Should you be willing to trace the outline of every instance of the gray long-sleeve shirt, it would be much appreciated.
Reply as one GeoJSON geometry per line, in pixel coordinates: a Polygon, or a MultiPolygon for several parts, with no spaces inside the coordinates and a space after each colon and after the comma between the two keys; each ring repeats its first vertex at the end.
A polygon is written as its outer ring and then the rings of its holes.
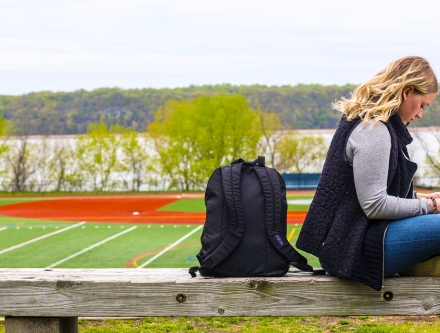
{"type": "Polygon", "coordinates": [[[370,219],[401,219],[430,213],[430,208],[428,200],[424,198],[415,199],[409,199],[390,196],[386,193],[391,143],[391,139],[390,134],[387,128],[383,123],[379,122],[371,129],[371,121],[366,125],[361,123],[354,129],[349,138],[346,148],[346,154],[347,158],[353,165],[354,178],[357,196],[363,210],[370,219]]]}

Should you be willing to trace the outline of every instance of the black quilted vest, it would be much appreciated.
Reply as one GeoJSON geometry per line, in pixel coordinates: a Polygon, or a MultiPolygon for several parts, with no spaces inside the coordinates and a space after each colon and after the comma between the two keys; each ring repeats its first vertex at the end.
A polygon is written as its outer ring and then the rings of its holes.
{"type": "MultiPolygon", "coordinates": [[[[383,274],[383,242],[388,220],[373,220],[368,218],[362,209],[356,195],[352,166],[346,158],[346,145],[349,137],[354,128],[359,124],[359,119],[349,122],[343,116],[333,138],[329,149],[318,186],[297,242],[297,247],[318,257],[337,277],[359,281],[377,290],[381,290],[383,274]]],[[[417,164],[408,160],[407,146],[413,139],[399,117],[396,113],[385,124],[390,132],[391,140],[391,146],[387,185],[387,194],[403,198],[412,197],[412,179],[417,169],[417,164]]]]}

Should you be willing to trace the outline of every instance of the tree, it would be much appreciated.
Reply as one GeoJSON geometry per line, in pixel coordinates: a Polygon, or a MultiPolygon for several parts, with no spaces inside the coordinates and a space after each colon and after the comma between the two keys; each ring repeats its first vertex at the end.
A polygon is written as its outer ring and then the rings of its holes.
{"type": "Polygon", "coordinates": [[[148,148],[148,138],[145,133],[139,134],[138,132],[118,126],[115,126],[112,131],[120,133],[118,140],[120,141],[118,145],[121,149],[121,170],[129,174],[129,178],[131,178],[131,191],[139,191],[141,186],[146,180],[147,173],[149,169],[150,153],[151,149],[148,148]]]}
{"type": "Polygon", "coordinates": [[[322,136],[301,135],[297,132],[292,132],[285,135],[280,141],[278,147],[279,161],[276,167],[279,172],[292,172],[296,173],[315,172],[320,172],[325,158],[328,147],[326,145],[322,136]]]}
{"type": "Polygon", "coordinates": [[[75,180],[81,178],[92,181],[94,191],[102,191],[111,189],[115,185],[111,183],[111,174],[120,170],[120,165],[117,153],[118,148],[116,135],[112,133],[103,122],[95,122],[88,125],[87,133],[83,135],[78,135],[74,153],[76,161],[77,168],[71,176],[75,180]]]}
{"type": "Polygon", "coordinates": [[[243,96],[218,94],[214,96],[204,96],[191,100],[186,100],[181,102],[173,101],[168,102],[156,112],[155,121],[148,126],[148,130],[155,143],[156,148],[159,154],[162,175],[169,178],[170,187],[185,190],[200,189],[205,185],[211,173],[218,167],[240,157],[246,159],[254,159],[257,145],[261,132],[257,125],[258,117],[255,112],[249,109],[247,102],[243,96]]]}
{"type": "Polygon", "coordinates": [[[0,139],[2,140],[0,143],[0,157],[9,150],[9,146],[5,142],[9,136],[7,135],[13,131],[13,127],[11,122],[6,120],[0,115],[0,139]]]}
{"type": "Polygon", "coordinates": [[[7,182],[11,184],[13,191],[25,191],[26,182],[30,179],[29,178],[37,172],[39,163],[39,157],[37,153],[37,148],[36,144],[30,142],[27,136],[22,136],[17,138],[8,140],[7,144],[9,148],[5,153],[5,162],[6,166],[10,171],[11,178],[7,182]]]}
{"type": "Polygon", "coordinates": [[[11,128],[11,123],[7,121],[0,115],[0,178],[2,181],[2,187],[7,190],[8,190],[10,186],[11,180],[8,176],[10,173],[10,167],[6,159],[6,155],[9,150],[8,139],[7,135],[11,128]]]}
{"type": "Polygon", "coordinates": [[[283,136],[282,130],[287,128],[287,126],[282,126],[280,114],[273,112],[265,112],[261,110],[256,110],[257,114],[259,118],[259,123],[261,127],[261,131],[263,136],[259,143],[259,149],[260,155],[269,156],[267,164],[273,167],[277,164],[277,146],[280,140],[283,136]]]}
{"type": "Polygon", "coordinates": [[[36,162],[37,166],[38,173],[35,174],[39,177],[33,179],[32,185],[30,184],[32,188],[36,188],[37,191],[47,191],[50,186],[50,179],[53,173],[53,160],[55,156],[50,143],[47,137],[45,136],[39,142],[35,144],[36,152],[38,159],[36,162]]]}
{"type": "Polygon", "coordinates": [[[70,183],[70,184],[74,183],[72,175],[74,172],[74,165],[75,163],[73,154],[74,154],[73,148],[70,142],[64,139],[59,139],[51,146],[52,154],[49,164],[50,171],[51,169],[50,179],[55,182],[55,190],[58,191],[66,190],[66,186],[70,183]]]}
{"type": "Polygon", "coordinates": [[[38,147],[38,144],[30,141],[28,135],[30,123],[25,119],[19,126],[15,126],[10,122],[0,118],[0,134],[3,138],[3,142],[0,146],[0,156],[3,157],[4,164],[4,168],[2,172],[4,182],[3,186],[14,191],[24,191],[26,188],[26,184],[29,180],[38,170],[40,159],[37,151],[38,147]]]}

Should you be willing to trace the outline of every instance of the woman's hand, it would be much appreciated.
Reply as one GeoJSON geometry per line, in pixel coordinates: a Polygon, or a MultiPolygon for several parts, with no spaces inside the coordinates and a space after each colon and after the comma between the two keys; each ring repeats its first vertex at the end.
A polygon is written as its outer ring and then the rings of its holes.
{"type": "MultiPolygon", "coordinates": [[[[440,192],[436,192],[425,194],[427,193],[421,193],[417,192],[416,194],[416,198],[424,198],[428,199],[429,204],[431,213],[438,213],[437,208],[434,202],[431,198],[438,199],[440,199],[440,192]]],[[[439,203],[440,205],[440,200],[439,203]]]]}
{"type": "Polygon", "coordinates": [[[440,199],[440,192],[429,193],[427,194],[428,193],[423,193],[417,192],[416,198],[422,198],[431,199],[429,198],[434,197],[436,199],[440,199]]]}

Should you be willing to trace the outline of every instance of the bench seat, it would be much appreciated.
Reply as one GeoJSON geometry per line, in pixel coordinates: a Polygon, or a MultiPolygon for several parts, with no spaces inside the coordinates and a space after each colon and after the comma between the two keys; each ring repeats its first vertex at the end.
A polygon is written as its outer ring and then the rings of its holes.
{"type": "Polygon", "coordinates": [[[5,316],[6,333],[21,333],[19,326],[28,323],[46,322],[46,328],[43,332],[50,333],[48,324],[59,328],[53,332],[69,333],[77,331],[77,317],[138,317],[161,316],[325,316],[378,315],[432,315],[440,313],[440,278],[396,277],[385,279],[384,293],[376,291],[357,282],[343,280],[326,275],[312,275],[294,270],[283,277],[225,278],[209,278],[198,276],[192,279],[187,269],[9,269],[0,269],[0,315],[5,316]]]}

